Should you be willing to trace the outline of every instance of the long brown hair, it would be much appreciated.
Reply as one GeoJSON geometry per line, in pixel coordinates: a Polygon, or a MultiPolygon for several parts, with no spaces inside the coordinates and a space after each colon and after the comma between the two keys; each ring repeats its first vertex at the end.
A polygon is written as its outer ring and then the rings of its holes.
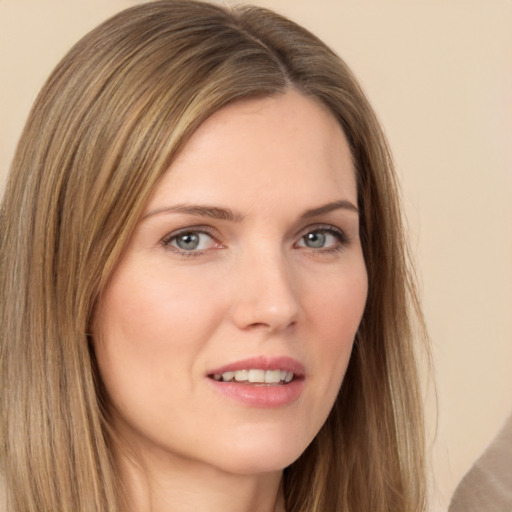
{"type": "Polygon", "coordinates": [[[345,63],[312,34],[292,22],[269,11],[254,7],[226,8],[211,4],[184,0],[162,0],[127,9],[98,27],[75,45],[50,76],[33,107],[17,149],[0,212],[0,347],[1,467],[7,486],[10,512],[72,511],[77,512],[117,512],[121,510],[116,462],[112,455],[107,409],[88,334],[96,302],[138,220],[152,190],[189,137],[206,118],[233,100],[281,93],[291,87],[324,103],[339,121],[350,144],[357,173],[362,243],[369,279],[368,300],[344,383],[328,420],[302,456],[283,472],[287,512],[417,512],[425,509],[425,489],[423,421],[414,344],[426,338],[403,233],[398,190],[386,141],[368,101],[345,63]]]}

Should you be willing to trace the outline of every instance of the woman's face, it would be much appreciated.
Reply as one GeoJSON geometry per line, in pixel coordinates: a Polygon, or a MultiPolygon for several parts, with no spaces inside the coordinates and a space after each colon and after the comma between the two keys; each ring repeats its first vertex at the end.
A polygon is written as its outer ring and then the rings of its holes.
{"type": "Polygon", "coordinates": [[[198,129],[158,185],[119,264],[102,296],[95,323],[95,352],[108,397],[115,429],[143,455],[160,462],[200,464],[229,472],[248,474],[281,470],[301,454],[326,420],[343,380],[367,296],[367,275],[360,242],[355,173],[346,139],[334,117],[322,105],[292,90],[283,95],[235,103],[216,113],[198,129]]]}

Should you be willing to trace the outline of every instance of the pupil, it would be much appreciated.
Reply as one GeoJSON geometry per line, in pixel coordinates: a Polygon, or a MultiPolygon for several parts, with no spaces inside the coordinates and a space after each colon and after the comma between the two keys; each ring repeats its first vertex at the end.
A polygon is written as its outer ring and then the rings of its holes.
{"type": "Polygon", "coordinates": [[[199,244],[199,236],[194,233],[187,233],[178,237],[176,243],[180,249],[188,250],[192,250],[197,248],[199,244]]]}
{"type": "Polygon", "coordinates": [[[320,248],[324,246],[325,244],[326,235],[323,233],[316,232],[314,233],[310,233],[306,235],[306,243],[309,247],[316,248],[320,248]]]}

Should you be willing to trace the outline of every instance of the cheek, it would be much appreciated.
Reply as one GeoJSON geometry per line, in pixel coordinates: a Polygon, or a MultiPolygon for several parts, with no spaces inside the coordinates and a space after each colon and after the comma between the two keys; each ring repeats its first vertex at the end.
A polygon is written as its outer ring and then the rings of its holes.
{"type": "Polygon", "coordinates": [[[194,364],[204,342],[203,332],[208,328],[203,324],[199,325],[196,316],[201,306],[197,303],[196,288],[189,289],[180,282],[168,280],[165,276],[125,271],[114,275],[100,302],[95,323],[95,351],[101,377],[107,393],[109,403],[116,427],[140,434],[139,439],[158,437],[168,422],[170,408],[184,410],[194,391],[193,382],[187,377],[194,372],[194,364]]]}
{"type": "Polygon", "coordinates": [[[323,357],[329,359],[329,366],[340,360],[345,360],[350,351],[365,308],[367,296],[367,275],[362,259],[356,264],[336,269],[328,275],[324,275],[321,279],[311,280],[305,284],[303,296],[304,311],[307,316],[306,325],[309,325],[317,340],[314,349],[321,353],[323,357]]]}
{"type": "Polygon", "coordinates": [[[314,302],[310,309],[311,313],[311,321],[317,331],[321,340],[315,348],[320,353],[325,368],[331,368],[329,385],[335,388],[340,386],[348,364],[356,334],[365,308],[367,296],[367,275],[364,267],[360,266],[337,280],[333,279],[325,283],[324,292],[319,292],[317,296],[311,298],[314,302]]]}
{"type": "Polygon", "coordinates": [[[116,402],[122,400],[123,395],[131,396],[135,400],[138,394],[151,393],[151,388],[158,386],[170,369],[167,364],[163,366],[162,361],[171,359],[164,356],[168,352],[176,356],[176,347],[172,346],[173,332],[176,315],[173,305],[173,291],[163,285],[163,280],[156,280],[147,272],[128,272],[122,266],[114,275],[100,300],[95,325],[95,351],[101,376],[112,401],[116,402]]]}
{"type": "Polygon", "coordinates": [[[134,402],[138,395],[144,403],[144,393],[148,396],[161,395],[161,389],[169,389],[171,383],[174,394],[186,396],[192,391],[190,381],[184,376],[197,374],[198,357],[222,319],[225,306],[221,301],[211,300],[213,284],[203,272],[200,279],[194,279],[190,272],[171,272],[167,266],[157,262],[152,265],[141,265],[137,259],[133,260],[127,259],[117,270],[108,285],[98,307],[95,325],[95,351],[101,375],[112,401],[131,398],[134,402]]]}
{"type": "Polygon", "coordinates": [[[123,269],[114,276],[107,289],[98,312],[103,334],[105,339],[119,339],[144,353],[148,350],[168,348],[174,352],[185,344],[172,342],[174,340],[190,340],[189,346],[193,343],[202,324],[212,319],[215,302],[211,300],[208,283],[202,286],[200,280],[191,281],[177,271],[167,276],[165,266],[158,272],[129,272],[123,269]],[[198,321],[200,311],[202,323],[198,321]]]}
{"type": "Polygon", "coordinates": [[[317,329],[321,329],[326,339],[330,340],[333,350],[340,349],[346,340],[352,340],[355,336],[365,308],[368,288],[366,269],[363,264],[359,264],[355,268],[351,267],[326,277],[322,282],[308,285],[309,293],[303,295],[307,303],[306,309],[310,320],[317,329]]]}

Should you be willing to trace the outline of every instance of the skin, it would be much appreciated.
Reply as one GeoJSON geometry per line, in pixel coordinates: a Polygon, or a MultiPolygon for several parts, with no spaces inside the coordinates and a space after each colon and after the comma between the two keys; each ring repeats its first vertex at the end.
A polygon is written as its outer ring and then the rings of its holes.
{"type": "Polygon", "coordinates": [[[291,89],[283,95],[234,103],[213,115],[194,134],[157,187],[132,238],[101,299],[95,324],[95,350],[119,440],[116,448],[129,498],[136,512],[184,511],[261,512],[285,510],[279,488],[283,468],[292,463],[314,438],[329,413],[341,385],[367,296],[367,276],[360,243],[355,174],[347,141],[336,119],[321,104],[291,89]],[[305,366],[302,392],[296,400],[281,407],[255,407],[219,394],[208,375],[212,369],[247,358],[259,356],[290,356],[305,366]],[[230,211],[231,218],[212,217],[212,210],[201,209],[204,205],[230,211]]]}

